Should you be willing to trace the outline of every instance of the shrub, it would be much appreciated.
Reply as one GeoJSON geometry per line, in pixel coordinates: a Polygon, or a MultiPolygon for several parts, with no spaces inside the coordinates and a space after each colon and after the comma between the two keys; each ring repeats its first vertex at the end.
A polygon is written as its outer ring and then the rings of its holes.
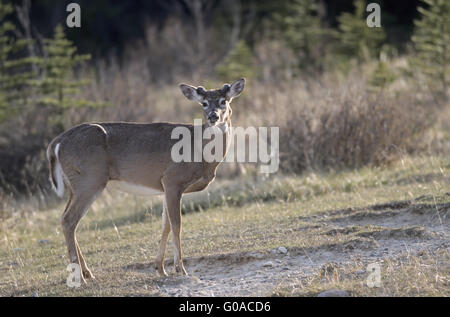
{"type": "Polygon", "coordinates": [[[329,96],[320,96],[313,93],[308,102],[299,106],[296,111],[292,112],[280,130],[280,166],[283,171],[299,173],[308,169],[330,169],[355,168],[369,164],[375,165],[388,162],[407,152],[415,151],[415,142],[422,136],[422,132],[432,124],[436,111],[426,107],[426,102],[420,102],[409,95],[402,95],[394,97],[366,94],[367,90],[363,84],[355,84],[345,89],[335,87],[329,96]]]}

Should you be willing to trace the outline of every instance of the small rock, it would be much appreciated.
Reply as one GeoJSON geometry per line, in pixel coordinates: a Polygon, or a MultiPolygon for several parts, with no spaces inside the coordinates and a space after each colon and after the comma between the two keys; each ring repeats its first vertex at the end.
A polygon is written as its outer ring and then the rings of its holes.
{"type": "Polygon", "coordinates": [[[206,297],[212,297],[214,296],[212,292],[211,291],[207,292],[209,291],[203,291],[202,290],[198,291],[195,295],[197,296],[206,297]]]}
{"type": "Polygon", "coordinates": [[[38,242],[41,244],[49,244],[50,242],[51,241],[46,239],[42,239],[38,242]]]}
{"type": "Polygon", "coordinates": [[[274,263],[270,261],[266,262],[261,266],[266,267],[274,267],[274,263]]]}
{"type": "Polygon", "coordinates": [[[13,248],[13,250],[11,251],[16,252],[20,252],[24,250],[21,248],[13,248]]]}
{"type": "Polygon", "coordinates": [[[36,291],[32,293],[32,297],[39,297],[38,293],[36,291]]]}
{"type": "Polygon", "coordinates": [[[253,253],[249,253],[249,256],[254,258],[257,259],[262,259],[265,255],[263,253],[257,252],[251,252],[253,253]]]}
{"type": "Polygon", "coordinates": [[[348,295],[347,291],[334,289],[333,290],[329,290],[322,292],[317,295],[317,297],[347,297],[348,295]]]}
{"type": "Polygon", "coordinates": [[[364,270],[357,270],[355,273],[358,275],[362,275],[366,273],[366,271],[364,270]]]}
{"type": "Polygon", "coordinates": [[[281,245],[278,249],[278,253],[279,252],[283,254],[287,254],[287,252],[288,252],[286,248],[282,246],[281,245]]]}

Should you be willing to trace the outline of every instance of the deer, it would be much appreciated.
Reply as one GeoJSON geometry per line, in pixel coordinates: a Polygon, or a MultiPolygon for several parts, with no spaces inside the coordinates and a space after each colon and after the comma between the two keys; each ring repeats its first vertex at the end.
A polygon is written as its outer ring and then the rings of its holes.
{"type": "MultiPolygon", "coordinates": [[[[55,137],[49,144],[46,152],[50,171],[49,179],[53,189],[59,197],[63,197],[65,188],[69,190],[69,199],[62,215],[61,222],[70,262],[79,265],[81,282],[86,283],[86,279],[95,278],[87,266],[76,238],[76,230],[79,222],[91,205],[100,195],[109,183],[122,191],[144,195],[163,195],[162,232],[159,248],[155,261],[155,267],[160,276],[168,276],[164,267],[164,259],[168,235],[172,232],[174,251],[174,274],[187,275],[182,258],[181,235],[181,202],[183,194],[202,191],[215,179],[217,169],[221,161],[208,162],[204,160],[175,162],[171,156],[171,148],[177,140],[172,139],[171,134],[175,127],[184,127],[193,132],[194,125],[188,124],[164,122],[156,123],[114,122],[102,123],[96,122],[77,125],[55,137]]],[[[230,84],[224,84],[222,88],[207,90],[203,86],[196,87],[185,84],[179,84],[182,93],[186,98],[200,104],[203,110],[204,122],[201,128],[214,127],[220,129],[224,149],[222,160],[224,159],[231,142],[231,119],[232,111],[230,104],[234,98],[240,95],[244,88],[246,79],[242,78],[230,84]]]]}

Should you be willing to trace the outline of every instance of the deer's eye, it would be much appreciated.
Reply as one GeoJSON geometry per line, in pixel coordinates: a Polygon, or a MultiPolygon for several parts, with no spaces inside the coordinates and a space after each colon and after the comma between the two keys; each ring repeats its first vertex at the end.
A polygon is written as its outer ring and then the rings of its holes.
{"type": "Polygon", "coordinates": [[[226,100],[223,100],[219,103],[224,106],[226,104],[226,100]]]}
{"type": "Polygon", "coordinates": [[[202,104],[203,108],[204,108],[208,107],[208,103],[204,102],[202,104]]]}

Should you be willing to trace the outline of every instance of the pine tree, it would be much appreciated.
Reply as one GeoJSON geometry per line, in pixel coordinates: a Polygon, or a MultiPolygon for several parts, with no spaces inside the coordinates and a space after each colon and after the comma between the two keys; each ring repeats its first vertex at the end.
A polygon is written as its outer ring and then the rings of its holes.
{"type": "Polygon", "coordinates": [[[417,8],[421,15],[421,20],[414,20],[415,26],[414,33],[412,39],[416,53],[415,57],[411,59],[411,66],[416,69],[425,76],[429,89],[448,100],[448,90],[450,70],[450,2],[447,0],[423,0],[428,6],[428,8],[421,7],[417,8]]]}
{"type": "Polygon", "coordinates": [[[38,64],[41,60],[38,58],[26,56],[26,48],[29,43],[29,40],[17,39],[12,35],[16,27],[10,22],[7,19],[13,11],[12,6],[0,1],[0,122],[18,113],[22,110],[29,104],[29,100],[33,94],[33,80],[36,75],[32,71],[31,66],[33,63],[38,64]]]}
{"type": "Polygon", "coordinates": [[[365,13],[366,3],[364,0],[355,0],[354,4],[355,8],[354,13],[343,13],[338,17],[339,27],[339,39],[341,44],[342,52],[349,57],[355,57],[360,62],[366,61],[371,58],[378,56],[383,42],[385,38],[385,34],[382,28],[376,27],[368,27],[367,25],[365,13]]]}
{"type": "Polygon", "coordinates": [[[300,68],[307,71],[312,70],[317,70],[322,68],[324,46],[326,39],[332,35],[331,31],[324,26],[319,15],[319,8],[317,2],[313,0],[295,0],[288,3],[285,12],[281,14],[276,15],[275,19],[277,27],[281,32],[281,36],[287,44],[297,55],[300,68]]]}
{"type": "Polygon", "coordinates": [[[218,76],[227,81],[234,80],[234,78],[245,77],[250,78],[254,77],[255,73],[253,61],[253,55],[251,50],[245,42],[241,39],[231,51],[226,58],[223,63],[219,64],[216,69],[218,76]]]}
{"type": "Polygon", "coordinates": [[[79,55],[76,48],[71,41],[67,39],[62,26],[58,25],[55,29],[55,33],[53,38],[44,40],[44,48],[47,54],[47,57],[44,64],[45,70],[45,75],[40,84],[40,92],[42,96],[39,100],[39,104],[51,108],[56,121],[59,121],[65,110],[69,108],[73,108],[89,106],[92,107],[101,106],[101,104],[76,98],[82,88],[87,82],[83,80],[75,79],[74,68],[84,62],[90,59],[90,55],[79,55]]]}

